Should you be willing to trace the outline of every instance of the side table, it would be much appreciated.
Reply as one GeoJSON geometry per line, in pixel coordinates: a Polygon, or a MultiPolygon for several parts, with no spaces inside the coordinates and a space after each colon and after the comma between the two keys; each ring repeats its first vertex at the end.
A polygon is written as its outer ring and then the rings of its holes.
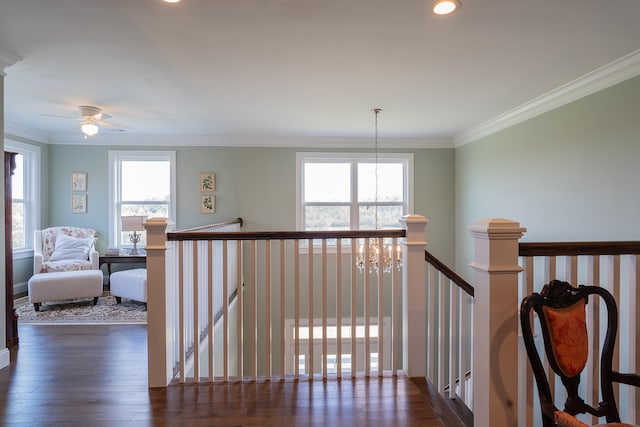
{"type": "Polygon", "coordinates": [[[142,254],[134,255],[99,255],[99,268],[104,264],[108,265],[107,266],[108,277],[111,275],[111,264],[146,264],[146,254],[142,254]]]}

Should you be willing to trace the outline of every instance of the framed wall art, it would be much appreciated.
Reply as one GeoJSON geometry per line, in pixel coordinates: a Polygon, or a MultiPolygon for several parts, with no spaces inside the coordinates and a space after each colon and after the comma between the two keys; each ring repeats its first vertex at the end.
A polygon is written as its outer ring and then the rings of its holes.
{"type": "Polygon", "coordinates": [[[71,172],[71,191],[78,192],[87,192],[87,172],[71,172]]]}
{"type": "Polygon", "coordinates": [[[212,172],[205,173],[200,173],[200,192],[204,193],[205,192],[215,192],[215,174],[212,172]]]}
{"type": "Polygon", "coordinates": [[[200,200],[200,213],[205,214],[214,214],[215,212],[215,196],[213,195],[201,195],[200,200]]]}
{"type": "Polygon", "coordinates": [[[87,194],[71,194],[71,211],[73,214],[80,213],[87,213],[87,194]]]}

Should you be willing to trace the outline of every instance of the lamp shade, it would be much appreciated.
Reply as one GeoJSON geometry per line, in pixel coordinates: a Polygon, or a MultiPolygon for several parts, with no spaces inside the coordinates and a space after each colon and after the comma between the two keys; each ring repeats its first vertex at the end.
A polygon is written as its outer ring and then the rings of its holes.
{"type": "Polygon", "coordinates": [[[121,216],[122,224],[122,232],[129,231],[143,231],[144,229],[143,225],[146,218],[145,216],[121,216]]]}

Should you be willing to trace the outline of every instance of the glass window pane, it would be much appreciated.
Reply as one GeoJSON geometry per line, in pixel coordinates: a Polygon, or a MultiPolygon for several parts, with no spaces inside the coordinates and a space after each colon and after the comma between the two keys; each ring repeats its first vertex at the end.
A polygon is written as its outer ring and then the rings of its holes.
{"type": "Polygon", "coordinates": [[[346,163],[306,163],[304,166],[304,202],[350,202],[350,164],[346,163]]]}
{"type": "MultiPolygon", "coordinates": [[[[33,244],[33,227],[40,222],[40,200],[35,197],[39,192],[40,182],[40,147],[11,140],[5,140],[5,152],[17,153],[14,158],[16,167],[11,177],[12,219],[12,236],[7,236],[11,241],[14,250],[19,251],[31,248],[33,244]]],[[[66,179],[71,178],[68,174],[66,179]]]]}
{"type": "Polygon", "coordinates": [[[24,156],[20,154],[15,156],[16,166],[14,173],[12,177],[12,199],[24,199],[24,156]]]}
{"type": "MultiPolygon", "coordinates": [[[[378,202],[402,202],[404,193],[403,188],[404,183],[403,176],[403,163],[378,163],[378,202]]],[[[376,163],[358,163],[358,202],[375,202],[376,186],[376,163]]]]}
{"type": "Polygon", "coordinates": [[[350,208],[347,206],[305,206],[305,230],[350,230],[350,208]]]}
{"type": "Polygon", "coordinates": [[[122,161],[121,165],[122,193],[122,200],[127,201],[168,201],[170,193],[170,161],[122,161]]]}
{"type": "MultiPolygon", "coordinates": [[[[400,221],[403,215],[403,210],[402,206],[378,206],[378,229],[397,229],[402,228],[400,221]]],[[[360,206],[359,211],[359,219],[360,229],[376,229],[375,218],[375,206],[360,206]]]]}
{"type": "Polygon", "coordinates": [[[26,247],[25,224],[24,215],[24,203],[13,202],[12,205],[12,249],[20,249],[26,247]]]}
{"type": "Polygon", "coordinates": [[[156,217],[168,217],[168,204],[141,204],[139,205],[123,204],[121,208],[121,216],[146,216],[147,218],[156,217]]]}

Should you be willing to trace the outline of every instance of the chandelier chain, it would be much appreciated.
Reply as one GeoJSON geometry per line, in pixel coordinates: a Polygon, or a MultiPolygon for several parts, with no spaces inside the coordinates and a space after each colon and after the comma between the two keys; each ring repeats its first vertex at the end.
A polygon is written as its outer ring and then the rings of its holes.
{"type": "Polygon", "coordinates": [[[375,196],[374,201],[375,229],[377,230],[379,227],[379,220],[378,207],[379,199],[378,201],[379,189],[379,180],[378,143],[378,115],[382,110],[379,108],[375,108],[371,111],[373,111],[375,115],[375,131],[374,142],[375,164],[375,196]]]}
{"type": "MultiPolygon", "coordinates": [[[[356,261],[357,268],[362,272],[368,268],[370,273],[375,272],[378,274],[388,273],[392,270],[395,256],[397,263],[397,268],[400,269],[399,251],[394,252],[394,247],[385,245],[383,239],[372,237],[370,238],[365,238],[359,249],[356,261]]],[[[375,179],[374,212],[375,218],[375,230],[379,229],[379,216],[378,212],[379,196],[379,158],[378,127],[378,114],[382,111],[379,107],[371,110],[375,115],[375,134],[374,141],[375,169],[374,171],[375,179]]]]}

